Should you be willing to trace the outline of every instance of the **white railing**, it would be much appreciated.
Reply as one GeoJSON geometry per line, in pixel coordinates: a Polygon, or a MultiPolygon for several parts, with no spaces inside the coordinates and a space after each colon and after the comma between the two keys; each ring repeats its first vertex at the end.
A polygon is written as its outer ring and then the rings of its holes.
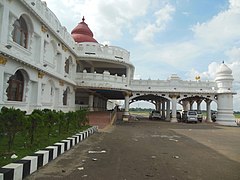
{"type": "Polygon", "coordinates": [[[102,45],[103,44],[84,42],[86,43],[81,43],[75,44],[76,52],[77,53],[79,57],[92,57],[106,59],[122,62],[129,63],[129,57],[130,53],[126,50],[119,47],[102,45]]]}
{"type": "Polygon", "coordinates": [[[78,86],[91,87],[99,88],[103,88],[122,89],[129,89],[127,82],[127,78],[124,76],[110,75],[109,72],[105,71],[103,74],[93,73],[85,73],[87,72],[80,73],[76,73],[75,81],[78,86]]]}
{"type": "Polygon", "coordinates": [[[182,92],[199,92],[197,91],[204,92],[208,93],[206,92],[212,93],[216,91],[217,89],[216,83],[212,81],[189,81],[177,80],[179,81],[171,80],[132,80],[130,84],[131,89],[134,91],[158,91],[175,92],[173,91],[182,92]]]}

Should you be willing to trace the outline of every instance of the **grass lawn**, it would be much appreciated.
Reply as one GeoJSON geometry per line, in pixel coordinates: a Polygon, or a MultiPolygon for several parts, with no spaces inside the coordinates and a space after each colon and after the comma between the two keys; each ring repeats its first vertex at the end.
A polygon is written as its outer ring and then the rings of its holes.
{"type": "Polygon", "coordinates": [[[234,114],[235,118],[240,119],[240,114],[234,114]]]}
{"type": "MultiPolygon", "coordinates": [[[[28,155],[30,155],[40,149],[44,149],[46,147],[69,137],[77,133],[76,131],[69,131],[68,133],[64,133],[59,135],[55,129],[56,134],[51,134],[49,138],[47,137],[45,132],[43,132],[47,130],[46,129],[42,129],[38,136],[36,137],[35,142],[31,145],[30,146],[29,140],[26,139],[26,135],[22,133],[17,133],[15,139],[13,147],[11,151],[7,153],[8,141],[7,136],[4,136],[0,134],[0,167],[20,159],[28,155]],[[11,159],[11,154],[15,154],[19,157],[16,159],[11,159]],[[43,137],[42,133],[43,134],[45,135],[43,137]]],[[[77,131],[80,132],[89,128],[91,126],[84,126],[77,131]]]]}
{"type": "Polygon", "coordinates": [[[151,112],[143,111],[130,111],[130,114],[133,115],[139,115],[140,116],[149,117],[149,113],[151,112]]]}

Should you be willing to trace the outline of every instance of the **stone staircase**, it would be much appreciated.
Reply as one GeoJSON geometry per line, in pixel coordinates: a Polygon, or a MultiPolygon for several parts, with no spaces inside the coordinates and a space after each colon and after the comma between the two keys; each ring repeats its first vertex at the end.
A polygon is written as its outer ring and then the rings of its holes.
{"type": "Polygon", "coordinates": [[[98,126],[99,129],[103,129],[104,128],[112,123],[112,118],[113,112],[109,111],[105,111],[101,112],[89,112],[88,116],[89,120],[89,125],[94,126],[98,126]]]}

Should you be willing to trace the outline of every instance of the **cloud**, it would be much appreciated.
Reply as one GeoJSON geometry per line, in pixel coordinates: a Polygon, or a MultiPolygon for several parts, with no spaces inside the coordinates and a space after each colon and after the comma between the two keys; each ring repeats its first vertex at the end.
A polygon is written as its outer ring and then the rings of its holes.
{"type": "Polygon", "coordinates": [[[155,34],[164,30],[165,30],[168,23],[172,18],[172,14],[175,12],[175,8],[171,5],[170,4],[166,4],[165,6],[154,13],[155,18],[155,22],[153,23],[149,23],[143,26],[145,26],[145,27],[139,30],[134,38],[134,40],[142,43],[151,43],[151,42],[153,39],[155,34]]]}
{"type": "Polygon", "coordinates": [[[232,43],[236,42],[234,41],[239,41],[240,35],[240,20],[239,22],[240,16],[240,0],[230,0],[229,3],[229,9],[226,10],[221,12],[208,21],[203,23],[198,23],[192,27],[192,30],[195,34],[195,38],[203,43],[207,48],[221,49],[232,43]]]}
{"type": "Polygon", "coordinates": [[[233,47],[225,52],[225,54],[228,58],[230,61],[240,61],[240,48],[233,46],[235,47],[233,47]]]}
{"type": "Polygon", "coordinates": [[[200,72],[198,71],[194,68],[192,68],[188,73],[187,71],[186,75],[188,78],[188,80],[193,80],[196,76],[200,76],[201,80],[209,80],[214,81],[216,74],[218,68],[220,64],[217,63],[217,62],[213,62],[208,65],[208,70],[206,71],[200,72]]]}
{"type": "Polygon", "coordinates": [[[72,29],[68,29],[71,33],[71,31],[81,20],[83,15],[85,16],[86,22],[93,32],[96,39],[101,42],[104,41],[110,41],[119,39],[123,36],[123,32],[124,28],[132,25],[134,19],[141,16],[145,15],[149,6],[150,2],[147,0],[141,0],[140,4],[138,0],[130,0],[132,1],[124,0],[109,0],[105,1],[99,0],[60,0],[56,2],[56,0],[46,0],[48,5],[52,11],[57,13],[57,17],[65,22],[71,21],[72,22],[66,25],[72,29]],[[71,15],[70,19],[68,15],[66,17],[66,11],[71,15]]]}
{"type": "MultiPolygon", "coordinates": [[[[240,48],[234,47],[240,44],[240,10],[239,8],[240,0],[230,0],[228,9],[220,12],[207,21],[202,23],[198,23],[194,25],[192,29],[193,37],[186,40],[180,41],[173,43],[169,43],[155,44],[149,48],[144,51],[142,55],[141,54],[142,59],[148,59],[152,62],[160,62],[168,64],[174,67],[184,68],[185,69],[190,68],[189,72],[192,78],[191,70],[191,66],[197,66],[196,68],[200,69],[202,67],[200,62],[203,61],[210,62],[209,72],[206,75],[204,71],[202,75],[205,79],[209,74],[209,78],[213,78],[213,74],[210,69],[215,70],[214,65],[216,64],[212,64],[211,59],[221,58],[231,62],[238,60],[240,60],[240,48]],[[235,11],[237,8],[239,11],[235,11]]],[[[158,29],[156,29],[157,25],[154,24],[151,29],[149,25],[138,34],[142,37],[138,39],[147,42],[147,38],[148,39],[152,38],[158,29]]],[[[166,18],[167,20],[171,19],[170,17],[166,18]]],[[[197,72],[200,74],[202,72],[197,72]]]]}
{"type": "Polygon", "coordinates": [[[240,1],[238,0],[229,0],[229,2],[230,6],[229,4],[230,9],[239,9],[240,7],[240,1]]]}

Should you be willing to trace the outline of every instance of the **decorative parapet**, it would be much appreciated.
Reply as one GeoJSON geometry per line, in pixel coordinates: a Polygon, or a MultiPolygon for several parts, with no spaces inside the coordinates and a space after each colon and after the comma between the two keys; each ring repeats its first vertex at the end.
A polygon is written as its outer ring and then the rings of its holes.
{"type": "Polygon", "coordinates": [[[47,27],[44,25],[41,26],[41,31],[45,33],[46,32],[48,31],[47,27]]]}
{"type": "Polygon", "coordinates": [[[0,57],[0,65],[5,65],[7,63],[7,59],[5,57],[1,56],[0,57]]]}
{"type": "Polygon", "coordinates": [[[212,93],[216,92],[217,88],[216,83],[212,81],[213,82],[207,81],[185,81],[181,80],[177,81],[165,80],[132,80],[130,84],[131,87],[133,91],[157,91],[174,92],[172,91],[181,92],[195,92],[208,93],[212,93]]]}
{"type": "Polygon", "coordinates": [[[80,43],[75,45],[76,47],[76,52],[79,57],[91,57],[107,59],[113,60],[130,64],[129,58],[130,54],[128,51],[122,48],[113,46],[105,46],[101,44],[95,43],[91,43],[87,42],[85,43],[80,43]]]}
{"type": "Polygon", "coordinates": [[[40,71],[38,71],[38,78],[42,79],[44,75],[44,73],[40,71]]]}
{"type": "Polygon", "coordinates": [[[59,84],[60,86],[64,86],[64,81],[63,80],[59,80],[59,84]]]}
{"type": "Polygon", "coordinates": [[[124,76],[111,75],[106,72],[102,74],[92,73],[88,73],[84,72],[82,73],[77,73],[76,76],[75,82],[76,82],[78,86],[86,87],[103,88],[120,89],[129,90],[129,86],[127,83],[127,78],[124,76]]]}
{"type": "Polygon", "coordinates": [[[62,48],[64,51],[65,52],[69,49],[62,43],[62,48]]]}

